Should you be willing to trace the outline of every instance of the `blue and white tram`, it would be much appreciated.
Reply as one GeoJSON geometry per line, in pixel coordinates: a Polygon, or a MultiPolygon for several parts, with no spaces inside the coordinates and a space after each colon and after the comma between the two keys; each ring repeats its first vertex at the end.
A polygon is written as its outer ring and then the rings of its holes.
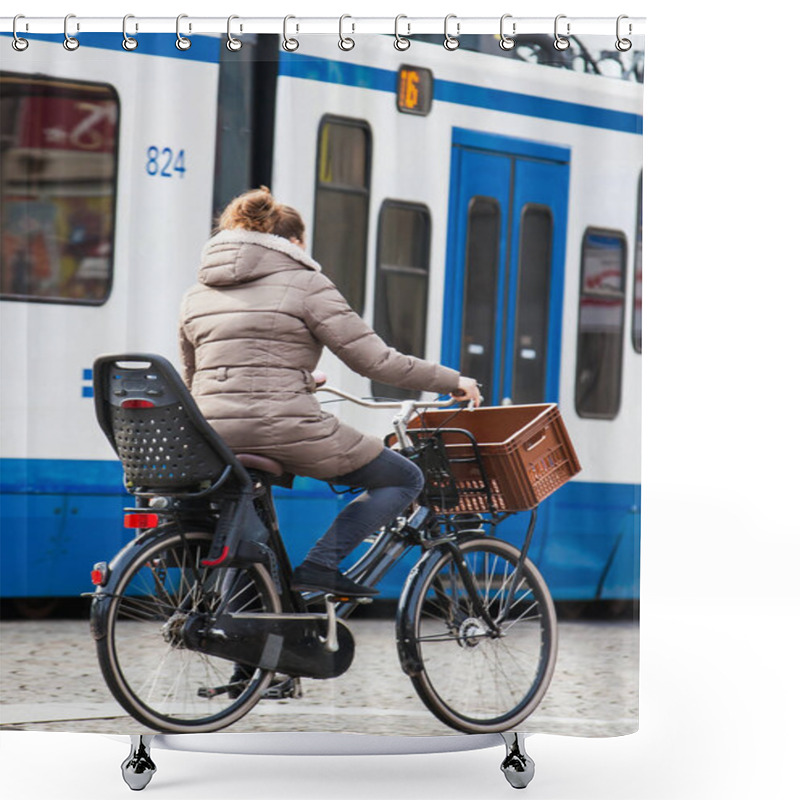
{"type": "MultiPolygon", "coordinates": [[[[33,37],[28,51],[4,59],[2,75],[2,475],[2,594],[6,597],[73,596],[87,589],[88,569],[120,548],[130,534],[122,528],[121,472],[94,420],[90,366],[99,351],[158,351],[177,361],[176,322],[179,299],[193,280],[212,216],[233,194],[263,183],[305,216],[312,253],[375,330],[399,349],[456,367],[480,380],[488,403],[559,402],[584,469],[542,506],[533,556],[558,600],[637,599],[640,485],[642,84],[414,41],[410,52],[397,52],[386,37],[363,37],[353,51],[343,54],[332,41],[307,39],[297,53],[280,52],[277,37],[252,37],[240,53],[227,53],[217,38],[194,36],[191,49],[180,52],[169,35],[141,37],[137,51],[123,51],[116,35],[85,35],[80,50],[68,53],[54,37],[33,37]]],[[[300,477],[292,490],[279,490],[279,510],[293,559],[301,557],[344,502],[323,483],[300,477]]],[[[332,384],[360,395],[401,396],[393,388],[370,383],[327,354],[321,364],[332,384]]],[[[381,435],[389,428],[387,416],[337,405],[343,419],[381,435]]],[[[521,536],[524,521],[511,518],[499,530],[511,540],[521,536]]],[[[389,574],[383,584],[384,596],[397,595],[403,575],[389,574]]]]}

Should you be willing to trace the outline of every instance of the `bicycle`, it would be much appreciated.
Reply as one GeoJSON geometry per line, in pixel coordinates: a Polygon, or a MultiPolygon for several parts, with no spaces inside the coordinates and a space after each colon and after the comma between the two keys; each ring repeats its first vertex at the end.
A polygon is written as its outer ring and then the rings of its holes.
{"type": "MultiPolygon", "coordinates": [[[[122,462],[127,490],[136,497],[136,507],[125,509],[126,526],[136,528],[136,537],[108,563],[95,564],[90,622],[102,674],[115,699],[137,721],[160,732],[210,732],[231,725],[253,709],[281,674],[289,694],[302,677],[325,679],[341,675],[353,662],[354,638],[345,621],[359,605],[357,599],[290,590],[291,566],[281,536],[271,487],[292,484],[279,463],[262,456],[234,455],[204,419],[171,363],[156,354],[100,356],[93,367],[97,419],[122,462]]],[[[357,582],[373,587],[413,547],[423,552],[406,579],[397,607],[396,638],[400,663],[426,707],[447,726],[468,733],[503,732],[520,725],[539,704],[552,678],[557,652],[556,612],[547,585],[527,556],[537,516],[533,507],[522,549],[496,537],[497,526],[511,514],[495,507],[477,442],[469,432],[458,428],[427,428],[413,415],[452,406],[454,401],[370,401],[327,386],[323,390],[366,407],[398,409],[388,441],[418,463],[427,477],[424,491],[407,515],[378,532],[368,550],[346,573],[357,582]],[[466,463],[483,478],[460,489],[453,475],[466,463]],[[479,496],[488,513],[464,512],[479,496]],[[463,443],[448,455],[454,437],[463,443]]]]}

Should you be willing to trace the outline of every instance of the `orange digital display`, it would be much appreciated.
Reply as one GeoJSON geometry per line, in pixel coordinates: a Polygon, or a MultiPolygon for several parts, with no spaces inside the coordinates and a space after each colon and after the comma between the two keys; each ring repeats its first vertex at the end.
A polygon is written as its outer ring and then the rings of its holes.
{"type": "Polygon", "coordinates": [[[397,107],[401,112],[425,115],[429,113],[432,102],[433,79],[431,71],[427,69],[409,66],[402,66],[398,72],[397,95],[397,107]]]}

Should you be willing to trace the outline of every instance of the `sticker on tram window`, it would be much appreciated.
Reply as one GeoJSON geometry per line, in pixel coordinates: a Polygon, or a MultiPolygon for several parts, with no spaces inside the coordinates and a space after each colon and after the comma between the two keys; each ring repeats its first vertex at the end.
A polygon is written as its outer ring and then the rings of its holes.
{"type": "Polygon", "coordinates": [[[427,115],[431,109],[433,93],[433,78],[431,70],[425,68],[402,65],[398,71],[397,94],[397,107],[400,112],[422,115],[427,115]]]}
{"type": "Polygon", "coordinates": [[[175,150],[169,147],[160,148],[155,146],[150,146],[147,151],[147,159],[146,168],[147,174],[153,177],[162,177],[169,178],[177,176],[182,178],[186,170],[185,163],[185,152],[183,149],[175,150]]]}

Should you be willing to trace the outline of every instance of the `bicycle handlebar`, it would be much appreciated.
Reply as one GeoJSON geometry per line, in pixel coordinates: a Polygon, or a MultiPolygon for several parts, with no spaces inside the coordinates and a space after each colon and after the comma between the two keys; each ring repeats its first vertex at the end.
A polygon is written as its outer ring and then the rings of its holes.
{"type": "Polygon", "coordinates": [[[395,408],[400,409],[411,403],[412,410],[419,408],[443,408],[451,406],[455,401],[450,399],[446,400],[432,401],[412,401],[408,400],[402,401],[376,401],[358,397],[347,392],[334,387],[326,386],[317,387],[317,392],[328,392],[339,396],[364,407],[379,408],[395,408]]]}
{"type": "MultiPolygon", "coordinates": [[[[393,420],[393,426],[400,445],[403,449],[411,447],[411,442],[407,433],[407,424],[414,412],[419,409],[430,408],[444,408],[452,406],[457,400],[452,399],[436,401],[414,401],[410,400],[398,401],[373,401],[357,397],[345,391],[324,385],[317,388],[317,392],[325,391],[336,395],[362,406],[372,408],[392,408],[399,409],[393,420]]],[[[472,400],[468,407],[473,408],[472,400]]]]}

